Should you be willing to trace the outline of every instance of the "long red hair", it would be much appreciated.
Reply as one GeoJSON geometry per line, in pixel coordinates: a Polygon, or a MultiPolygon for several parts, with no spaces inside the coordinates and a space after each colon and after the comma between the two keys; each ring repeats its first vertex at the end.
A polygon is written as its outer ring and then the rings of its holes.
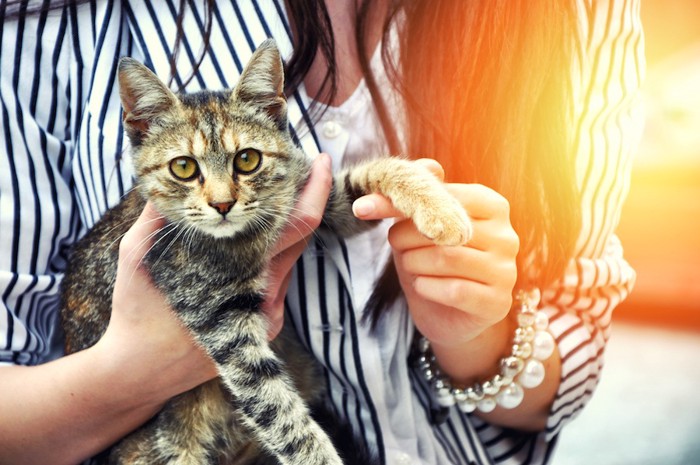
{"type": "MultiPolygon", "coordinates": [[[[571,77],[577,34],[575,2],[565,0],[491,0],[460,2],[449,0],[413,1],[395,1],[390,16],[403,12],[405,22],[400,39],[399,63],[392,63],[390,50],[384,50],[385,65],[395,74],[395,82],[407,105],[407,151],[410,156],[430,156],[441,162],[449,182],[481,183],[494,189],[506,197],[511,204],[511,220],[521,240],[520,280],[543,286],[557,279],[573,254],[580,227],[580,204],[574,170],[571,77]]],[[[381,107],[380,112],[386,133],[395,133],[390,116],[381,107]]],[[[371,75],[366,55],[363,59],[365,73],[371,75]]],[[[374,85],[375,99],[384,106],[374,85]]],[[[384,44],[389,44],[387,22],[384,44]]],[[[371,3],[365,0],[364,9],[371,3]]]]}

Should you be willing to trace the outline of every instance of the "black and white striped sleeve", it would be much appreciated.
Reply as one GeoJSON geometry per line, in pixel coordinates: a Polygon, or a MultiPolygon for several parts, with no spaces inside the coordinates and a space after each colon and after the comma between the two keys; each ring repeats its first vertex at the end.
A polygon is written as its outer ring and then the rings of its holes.
{"type": "Polygon", "coordinates": [[[639,101],[639,91],[644,69],[643,38],[639,14],[640,0],[584,0],[579,2],[583,11],[581,25],[583,36],[579,53],[579,73],[574,79],[581,79],[575,87],[577,123],[575,137],[577,156],[577,177],[582,197],[582,230],[578,241],[576,256],[570,263],[565,275],[557,284],[543,293],[543,303],[550,316],[550,328],[557,341],[562,362],[562,380],[548,423],[548,436],[552,437],[582,409],[593,393],[601,374],[604,346],[609,337],[612,311],[630,293],[635,277],[634,271],[623,258],[621,245],[614,233],[629,186],[633,154],[641,136],[642,124],[639,101]]]}
{"type": "Polygon", "coordinates": [[[75,208],[71,192],[69,126],[71,117],[68,103],[71,99],[68,80],[71,54],[68,14],[59,9],[49,14],[40,14],[25,18],[5,20],[4,11],[0,35],[0,80],[0,142],[0,248],[0,364],[35,364],[45,360],[48,354],[57,316],[57,293],[67,247],[74,239],[77,227],[75,208]]]}

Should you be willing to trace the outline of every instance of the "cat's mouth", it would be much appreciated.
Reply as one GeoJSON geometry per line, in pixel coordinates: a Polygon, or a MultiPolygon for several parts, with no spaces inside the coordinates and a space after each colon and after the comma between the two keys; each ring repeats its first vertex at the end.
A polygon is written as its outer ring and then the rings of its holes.
{"type": "Polygon", "coordinates": [[[200,223],[199,228],[205,233],[216,238],[223,238],[232,237],[243,230],[245,226],[245,222],[239,221],[234,221],[230,218],[225,217],[200,223]]]}

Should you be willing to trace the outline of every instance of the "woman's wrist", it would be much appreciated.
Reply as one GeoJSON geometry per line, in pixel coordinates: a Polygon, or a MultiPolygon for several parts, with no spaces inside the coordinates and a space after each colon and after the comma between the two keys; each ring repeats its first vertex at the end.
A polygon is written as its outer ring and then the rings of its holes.
{"type": "Polygon", "coordinates": [[[42,365],[26,367],[14,366],[0,368],[0,394],[4,401],[0,401],[0,416],[4,421],[0,423],[0,464],[46,464],[46,458],[51,456],[51,464],[73,464],[78,463],[99,452],[146,421],[158,411],[160,405],[145,401],[133,387],[129,392],[124,381],[124,373],[117,377],[110,366],[105,366],[103,356],[91,348],[42,365]]]}
{"type": "Polygon", "coordinates": [[[110,344],[100,339],[97,344],[85,350],[84,356],[89,358],[87,365],[91,366],[93,371],[91,377],[95,394],[111,391],[112,395],[103,399],[105,408],[109,410],[122,411],[157,408],[167,400],[168,393],[164,392],[162,384],[165,380],[165,376],[160,376],[144,363],[144,360],[135,356],[129,357],[125,351],[113,349],[110,344]]]}
{"type": "Polygon", "coordinates": [[[461,347],[432,344],[424,336],[417,337],[413,361],[431,387],[436,401],[444,409],[456,405],[466,414],[477,410],[482,414],[489,414],[499,406],[506,410],[519,409],[518,422],[506,426],[537,429],[546,422],[548,408],[557,390],[560,367],[556,353],[554,340],[547,330],[548,319],[545,313],[537,310],[539,293],[536,289],[530,292],[519,292],[510,318],[504,319],[461,347]],[[525,401],[526,391],[531,399],[525,401]]]}
{"type": "Polygon", "coordinates": [[[113,341],[108,335],[88,350],[92,352],[99,375],[98,379],[111,386],[114,391],[118,390],[123,394],[115,393],[116,401],[128,408],[151,408],[161,406],[171,398],[195,387],[216,376],[216,371],[213,363],[206,355],[203,350],[192,341],[187,339],[175,339],[178,343],[174,345],[163,345],[156,343],[146,347],[144,341],[113,341]],[[133,347],[138,343],[142,349],[133,347]]]}
{"type": "Polygon", "coordinates": [[[439,341],[430,341],[430,348],[442,372],[459,385],[470,385],[493,374],[501,358],[507,355],[510,347],[510,341],[514,327],[510,318],[507,317],[489,327],[476,336],[463,342],[446,345],[439,341]]]}

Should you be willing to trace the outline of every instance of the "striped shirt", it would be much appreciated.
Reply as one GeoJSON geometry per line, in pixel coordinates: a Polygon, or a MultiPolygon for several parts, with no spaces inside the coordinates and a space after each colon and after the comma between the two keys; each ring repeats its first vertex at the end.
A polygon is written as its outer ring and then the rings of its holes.
{"type": "MultiPolygon", "coordinates": [[[[560,430],[585,406],[599,380],[613,308],[628,295],[635,275],[624,259],[614,232],[629,185],[632,152],[641,132],[637,96],[644,64],[638,0],[579,0],[582,40],[573,77],[576,98],[577,175],[583,198],[583,225],[576,253],[561,281],[543,292],[542,305],[549,315],[562,360],[562,380],[544,433],[523,433],[501,428],[452,409],[445,423],[433,424],[430,413],[434,403],[428,390],[406,363],[414,326],[401,299],[373,333],[359,320],[372,280],[381,267],[374,258],[390,254],[381,229],[347,241],[319,232],[296,266],[286,302],[288,316],[304,342],[325,366],[330,396],[336,408],[386,464],[537,464],[549,462],[560,430]]],[[[95,2],[9,22],[1,26],[0,137],[0,296],[0,364],[39,364],[53,357],[61,341],[57,330],[58,290],[70,246],[125,194],[133,183],[115,78],[118,56],[134,56],[167,80],[177,29],[177,1],[141,2],[124,0],[95,2]]],[[[212,19],[211,45],[198,71],[185,90],[231,88],[255,47],[267,37],[275,38],[284,56],[292,55],[291,32],[283,0],[216,1],[212,19]]],[[[304,150],[313,155],[324,149],[332,154],[336,166],[357,156],[357,140],[365,140],[379,152],[384,145],[373,127],[371,106],[362,84],[350,100],[313,123],[307,111],[311,102],[303,88],[289,96],[289,119],[304,150]]],[[[186,80],[203,45],[204,10],[200,2],[192,1],[184,20],[184,35],[173,84],[178,86],[186,80]]]]}

